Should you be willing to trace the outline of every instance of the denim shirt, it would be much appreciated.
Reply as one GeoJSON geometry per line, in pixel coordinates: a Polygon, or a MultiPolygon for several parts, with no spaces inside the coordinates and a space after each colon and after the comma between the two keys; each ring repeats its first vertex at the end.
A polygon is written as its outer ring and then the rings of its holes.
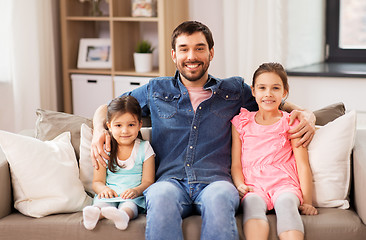
{"type": "Polygon", "coordinates": [[[257,110],[257,104],[252,96],[250,88],[241,77],[233,77],[225,79],[218,79],[210,76],[203,89],[210,89],[212,93],[210,98],[203,101],[194,112],[187,89],[179,79],[178,71],[174,77],[160,77],[152,79],[147,84],[136,89],[129,93],[139,101],[143,111],[143,116],[151,116],[152,134],[151,144],[156,154],[156,180],[161,181],[171,178],[180,179],[187,178],[189,183],[208,183],[221,180],[231,181],[230,169],[231,165],[231,119],[239,113],[241,106],[251,111],[257,110]]]}

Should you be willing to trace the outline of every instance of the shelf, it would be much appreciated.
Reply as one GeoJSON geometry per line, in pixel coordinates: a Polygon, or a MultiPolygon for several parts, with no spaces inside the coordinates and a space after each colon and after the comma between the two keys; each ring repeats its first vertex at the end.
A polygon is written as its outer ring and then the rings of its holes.
{"type": "Polygon", "coordinates": [[[111,18],[107,16],[103,17],[98,17],[82,16],[69,16],[65,18],[67,19],[65,20],[70,21],[109,21],[110,19],[111,18]]]}
{"type": "Polygon", "coordinates": [[[103,16],[90,16],[90,1],[82,2],[78,0],[59,0],[60,10],[61,33],[63,72],[64,111],[71,114],[73,110],[72,86],[70,76],[74,74],[101,75],[107,75],[114,79],[122,76],[151,78],[162,76],[173,76],[176,68],[171,59],[170,38],[172,32],[177,25],[188,18],[188,0],[157,0],[157,17],[132,17],[131,10],[131,0],[115,0],[101,1],[100,9],[103,16]],[[109,38],[111,42],[112,64],[110,69],[77,69],[79,45],[81,38],[109,38]],[[137,73],[134,68],[133,54],[136,44],[142,40],[147,40],[151,42],[156,49],[153,54],[153,71],[146,73],[137,73]]]}
{"type": "Polygon", "coordinates": [[[69,69],[69,74],[75,74],[73,73],[80,74],[102,74],[111,75],[111,73],[112,73],[110,69],[69,69]]]}

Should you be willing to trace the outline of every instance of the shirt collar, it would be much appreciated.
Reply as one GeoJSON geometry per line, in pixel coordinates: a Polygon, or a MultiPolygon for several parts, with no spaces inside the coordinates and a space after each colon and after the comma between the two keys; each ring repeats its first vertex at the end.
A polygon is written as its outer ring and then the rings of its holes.
{"type": "MultiPolygon", "coordinates": [[[[208,77],[208,79],[206,83],[203,88],[206,90],[211,89],[212,91],[217,89],[221,80],[218,79],[214,77],[209,74],[208,77]]],[[[182,90],[182,86],[184,90],[185,89],[187,88],[185,87],[180,79],[180,75],[178,70],[177,69],[174,78],[176,82],[177,82],[180,89],[182,90]]]]}

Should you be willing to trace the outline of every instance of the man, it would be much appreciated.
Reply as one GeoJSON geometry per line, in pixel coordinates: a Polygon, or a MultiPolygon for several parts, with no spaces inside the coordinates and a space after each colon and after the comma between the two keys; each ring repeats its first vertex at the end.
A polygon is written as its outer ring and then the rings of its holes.
{"type": "MultiPolygon", "coordinates": [[[[195,212],[201,214],[202,220],[201,239],[238,239],[238,235],[235,218],[235,212],[239,204],[238,192],[232,184],[230,172],[231,154],[231,126],[230,121],[239,111],[241,107],[256,111],[257,107],[249,86],[245,84],[242,78],[234,77],[222,80],[214,78],[208,74],[209,65],[214,55],[214,43],[211,32],[204,24],[194,21],[188,21],[179,25],[173,32],[171,56],[176,65],[178,71],[174,77],[163,77],[150,80],[149,84],[136,89],[129,93],[138,99],[145,115],[150,115],[152,123],[152,145],[156,154],[156,172],[157,182],[148,188],[145,193],[147,204],[147,216],[146,239],[183,239],[181,226],[183,218],[195,212]]],[[[105,132],[103,125],[105,118],[106,106],[101,106],[96,112],[94,118],[94,131],[92,147],[92,154],[94,164],[98,166],[97,159],[100,164],[105,165],[100,156],[107,157],[103,150],[104,141],[109,150],[109,135],[105,132]]],[[[294,136],[304,135],[301,143],[306,144],[310,141],[314,133],[315,116],[309,111],[294,111],[293,116],[299,118],[301,122],[294,136]]],[[[285,103],[286,110],[297,109],[295,105],[285,103]]]]}

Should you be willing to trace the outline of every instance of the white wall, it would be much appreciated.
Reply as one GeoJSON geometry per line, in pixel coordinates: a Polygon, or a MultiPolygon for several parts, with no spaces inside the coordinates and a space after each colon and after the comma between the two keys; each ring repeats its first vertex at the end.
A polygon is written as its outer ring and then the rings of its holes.
{"type": "Polygon", "coordinates": [[[366,79],[360,78],[347,78],[325,77],[300,77],[290,76],[289,79],[290,88],[289,101],[311,110],[316,110],[336,102],[344,102],[347,111],[356,110],[358,114],[358,127],[366,127],[366,104],[364,99],[366,86],[366,79]]]}

